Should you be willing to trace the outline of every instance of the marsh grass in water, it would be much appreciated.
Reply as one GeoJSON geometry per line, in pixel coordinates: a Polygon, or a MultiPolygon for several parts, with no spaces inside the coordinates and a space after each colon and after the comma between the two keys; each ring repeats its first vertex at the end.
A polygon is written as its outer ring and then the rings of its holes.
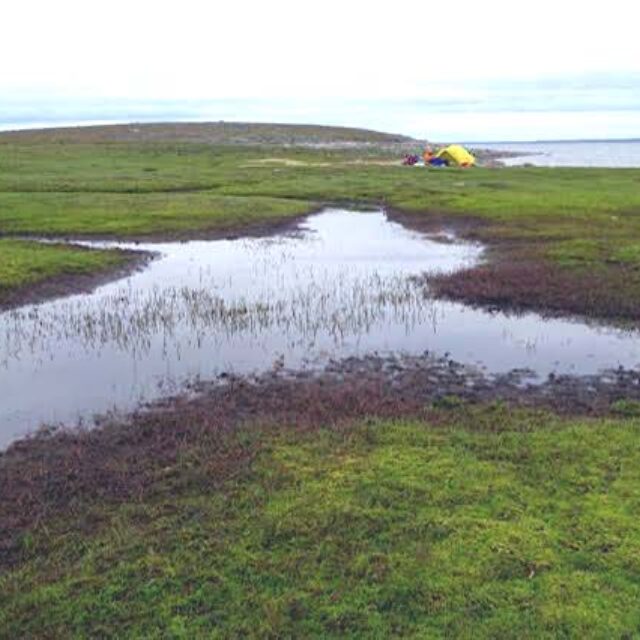
{"type": "Polygon", "coordinates": [[[431,272],[432,280],[465,267],[472,268],[483,252],[481,246],[459,242],[453,235],[439,235],[437,241],[389,221],[382,212],[356,212],[334,209],[309,217],[295,234],[230,241],[201,241],[186,243],[117,244],[105,242],[90,246],[135,248],[162,254],[143,271],[120,283],[109,284],[94,293],[0,313],[0,384],[7,392],[0,406],[2,444],[45,423],[90,421],[96,412],[133,409],[140,402],[152,401],[218,375],[263,373],[275,367],[296,370],[320,369],[333,360],[370,354],[406,353],[415,356],[430,352],[492,375],[527,369],[530,382],[544,382],[548,374],[595,374],[604,369],[637,366],[640,361],[637,332],[594,327],[576,322],[492,313],[434,299],[423,277],[431,272]]]}
{"type": "Polygon", "coordinates": [[[399,341],[406,344],[417,327],[435,327],[438,313],[416,276],[430,269],[441,271],[471,262],[482,249],[472,245],[435,242],[387,221],[381,212],[357,213],[335,210],[309,218],[298,232],[290,235],[233,241],[124,245],[164,254],[143,271],[122,282],[107,286],[94,293],[0,313],[0,383],[9,392],[0,407],[4,440],[46,422],[71,421],[114,408],[131,409],[141,400],[152,400],[200,377],[209,378],[222,373],[260,373],[283,361],[290,367],[318,366],[346,354],[391,349],[399,341]]]}
{"type": "Polygon", "coordinates": [[[102,348],[117,348],[137,359],[148,353],[156,336],[166,336],[168,349],[180,349],[181,336],[185,345],[200,344],[212,335],[219,347],[227,340],[237,337],[256,339],[268,333],[286,336],[293,347],[304,346],[311,350],[319,336],[329,336],[337,348],[347,339],[367,334],[376,324],[399,325],[408,333],[418,325],[437,322],[437,310],[420,285],[400,277],[383,279],[378,276],[355,280],[344,275],[331,281],[334,291],[312,280],[281,297],[229,300],[207,288],[156,288],[149,291],[128,293],[126,289],[102,299],[100,310],[82,302],[58,305],[49,312],[36,306],[26,311],[9,312],[4,328],[4,343],[8,346],[0,365],[9,366],[12,360],[35,354],[41,362],[55,355],[57,341],[74,342],[81,351],[100,353],[102,348]]]}

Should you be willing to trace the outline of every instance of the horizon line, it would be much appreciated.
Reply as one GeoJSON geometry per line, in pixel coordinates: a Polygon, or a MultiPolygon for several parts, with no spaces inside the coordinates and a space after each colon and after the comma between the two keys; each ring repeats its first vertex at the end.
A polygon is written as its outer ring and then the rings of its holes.
{"type": "MultiPolygon", "coordinates": [[[[418,142],[431,142],[438,143],[436,139],[413,138],[409,135],[350,125],[338,125],[315,123],[263,122],[252,122],[245,120],[200,120],[196,119],[180,120],[128,120],[111,119],[107,120],[95,120],[43,123],[35,122],[30,124],[4,123],[0,122],[0,135],[4,133],[14,133],[24,131],[45,131],[59,129],[76,129],[103,126],[170,124],[217,124],[221,123],[264,124],[299,126],[313,126],[334,128],[357,129],[391,135],[402,135],[418,142]]],[[[503,139],[491,140],[484,139],[472,140],[461,138],[452,138],[468,145],[491,144],[522,144],[557,143],[640,142],[640,137],[606,138],[555,138],[522,140],[524,139],[512,140],[503,139]]]]}

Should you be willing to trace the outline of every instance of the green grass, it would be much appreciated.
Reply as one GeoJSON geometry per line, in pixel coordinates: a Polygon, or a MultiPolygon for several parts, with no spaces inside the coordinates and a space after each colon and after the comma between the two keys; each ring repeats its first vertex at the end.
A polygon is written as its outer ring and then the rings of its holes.
{"type": "Polygon", "coordinates": [[[61,276],[68,276],[98,272],[124,264],[125,259],[121,254],[110,251],[93,251],[57,245],[47,245],[29,241],[0,239],[0,303],[4,292],[13,291],[61,276]]]}
{"type": "Polygon", "coordinates": [[[611,318],[635,316],[628,303],[640,296],[640,171],[634,169],[500,168],[428,170],[381,164],[395,158],[389,149],[375,148],[343,150],[277,146],[214,145],[180,141],[103,141],[74,131],[66,142],[63,135],[28,138],[0,137],[0,234],[103,235],[134,238],[160,234],[184,236],[278,220],[312,210],[321,202],[385,205],[414,214],[417,220],[438,216],[472,218],[485,222],[473,230],[479,240],[516,245],[519,258],[546,262],[564,271],[578,271],[581,278],[594,271],[600,283],[597,294],[580,293],[577,311],[611,318]]]}
{"type": "MultiPolygon", "coordinates": [[[[637,259],[637,238],[640,231],[640,170],[517,168],[458,170],[425,170],[417,168],[342,165],[334,167],[289,167],[266,179],[256,174],[241,184],[228,183],[222,190],[226,193],[241,194],[258,193],[277,197],[286,195],[303,198],[383,202],[394,208],[426,215],[442,213],[452,216],[469,216],[485,220],[488,226],[477,231],[480,237],[491,239],[507,239],[552,245],[564,242],[599,242],[603,252],[588,257],[599,259],[614,259],[623,246],[635,246],[636,252],[625,257],[627,261],[637,259]]],[[[556,255],[563,258],[561,248],[556,255]]]]}
{"type": "Polygon", "coordinates": [[[578,259],[591,262],[616,261],[639,265],[637,239],[640,232],[640,170],[631,169],[576,169],[518,168],[459,170],[433,170],[355,163],[359,160],[389,159],[388,153],[369,151],[336,151],[266,147],[252,148],[180,143],[24,144],[0,142],[0,232],[100,233],[105,231],[124,234],[153,233],[156,227],[161,231],[216,225],[223,217],[228,224],[245,223],[248,210],[260,216],[278,216],[305,210],[310,201],[352,201],[387,204],[410,212],[473,216],[487,221],[487,227],[478,232],[484,237],[524,240],[551,246],[549,256],[562,262],[572,261],[580,248],[578,259]],[[266,158],[297,160],[300,166],[254,162],[266,158]],[[149,198],[126,198],[125,194],[149,194],[149,198]],[[225,200],[223,196],[233,196],[241,200],[225,200]]]}
{"type": "MultiPolygon", "coordinates": [[[[130,637],[332,637],[604,638],[640,636],[640,483],[639,406],[623,399],[611,406],[616,419],[589,421],[510,411],[500,406],[469,409],[450,399],[426,422],[370,422],[339,430],[249,429],[235,436],[258,453],[249,469],[240,464],[231,482],[217,483],[215,464],[185,447],[175,465],[158,471],[143,499],[129,503],[75,496],[67,510],[44,519],[21,537],[22,559],[0,573],[0,636],[19,637],[130,637]]],[[[605,280],[618,274],[619,295],[637,300],[640,264],[640,170],[524,169],[425,170],[358,162],[388,160],[389,152],[378,150],[342,151],[276,147],[216,146],[182,142],[107,142],[74,136],[75,142],[0,137],[0,234],[145,236],[197,233],[279,220],[302,213],[325,201],[384,204],[426,217],[435,214],[485,220],[474,232],[480,239],[506,241],[525,255],[605,280]]],[[[123,256],[6,238],[0,241],[0,296],[61,276],[92,273],[120,264],[123,256]]]]}
{"type": "MultiPolygon", "coordinates": [[[[22,558],[0,574],[0,637],[101,637],[127,634],[132,637],[458,637],[479,638],[634,637],[640,634],[640,491],[640,424],[638,403],[622,400],[612,405],[615,420],[572,420],[493,407],[471,410],[450,399],[428,422],[363,422],[350,428],[300,432],[287,428],[246,430],[236,436],[258,453],[249,469],[240,464],[232,482],[216,483],[215,464],[187,448],[175,464],[154,474],[151,487],[137,503],[75,497],[66,511],[46,518],[22,536],[22,558]]],[[[640,264],[640,170],[514,168],[435,171],[356,162],[389,159],[389,152],[211,145],[180,142],[53,141],[45,136],[22,141],[0,136],[0,234],[141,236],[198,233],[283,219],[309,210],[322,201],[384,204],[423,216],[474,217],[487,223],[473,230],[480,239],[506,241],[527,256],[604,279],[621,272],[630,285],[619,285],[619,295],[637,299],[640,264]]],[[[91,273],[119,264],[119,255],[5,238],[0,241],[0,295],[62,276],[91,273]]]]}
{"type": "Polygon", "coordinates": [[[239,434],[260,450],[252,467],[219,489],[170,481],[193,466],[188,455],[156,483],[155,497],[141,504],[75,504],[69,518],[51,522],[24,538],[25,560],[0,577],[0,625],[7,637],[106,637],[126,632],[128,637],[244,637],[623,638],[640,634],[640,518],[640,449],[637,418],[593,421],[563,420],[546,415],[514,412],[499,406],[479,409],[451,408],[433,424],[418,422],[369,422],[346,429],[302,433],[284,429],[239,434]]]}
{"type": "Polygon", "coordinates": [[[264,197],[221,196],[211,192],[126,194],[118,193],[23,193],[0,193],[0,229],[9,234],[89,235],[132,236],[183,233],[195,235],[200,232],[218,231],[231,227],[246,227],[264,222],[302,214],[311,210],[312,204],[299,201],[264,197]]]}

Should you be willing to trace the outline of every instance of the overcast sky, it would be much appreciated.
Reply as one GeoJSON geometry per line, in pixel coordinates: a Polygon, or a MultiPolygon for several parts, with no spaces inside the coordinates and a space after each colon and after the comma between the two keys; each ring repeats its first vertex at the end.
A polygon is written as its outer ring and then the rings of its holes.
{"type": "Polygon", "coordinates": [[[298,103],[326,99],[408,99],[441,100],[440,111],[446,112],[449,103],[458,109],[466,101],[513,100],[519,110],[518,96],[534,101],[537,111],[561,95],[574,100],[576,109],[610,108],[640,111],[640,39],[637,35],[640,11],[634,0],[609,0],[597,3],[586,0],[439,0],[367,2],[326,0],[314,3],[284,0],[226,2],[119,0],[98,3],[87,0],[24,0],[3,3],[0,13],[3,29],[0,45],[0,105],[39,103],[44,99],[210,100],[229,98],[296,99],[298,103]]]}

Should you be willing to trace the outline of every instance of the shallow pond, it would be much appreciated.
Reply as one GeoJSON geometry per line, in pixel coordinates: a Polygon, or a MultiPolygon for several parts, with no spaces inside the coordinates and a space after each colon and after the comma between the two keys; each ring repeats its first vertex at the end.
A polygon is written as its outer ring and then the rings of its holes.
{"type": "Polygon", "coordinates": [[[330,359],[378,353],[434,354],[472,365],[490,374],[525,368],[545,378],[550,372],[586,374],[617,366],[634,367],[640,362],[638,332],[599,328],[567,320],[544,320],[534,314],[508,316],[430,298],[418,277],[426,272],[446,272],[466,267],[481,259],[483,248],[447,237],[428,237],[389,221],[381,211],[363,213],[332,209],[308,218],[295,233],[266,238],[131,245],[99,242],[94,245],[131,247],[157,252],[161,255],[143,271],[89,293],[0,313],[0,446],[46,422],[74,422],[113,409],[126,410],[177,391],[193,380],[212,378],[224,372],[257,373],[274,368],[323,367],[330,359]]]}

